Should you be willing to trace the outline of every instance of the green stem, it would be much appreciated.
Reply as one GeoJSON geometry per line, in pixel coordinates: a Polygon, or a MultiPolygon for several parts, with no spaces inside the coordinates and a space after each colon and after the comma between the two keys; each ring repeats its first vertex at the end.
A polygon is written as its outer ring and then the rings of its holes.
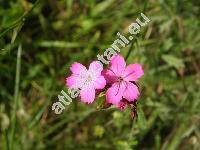
{"type": "Polygon", "coordinates": [[[136,38],[135,41],[132,42],[130,47],[126,55],[125,60],[126,62],[131,53],[135,42],[136,41],[138,40],[136,38]]]}
{"type": "Polygon", "coordinates": [[[10,149],[13,150],[13,144],[15,132],[16,120],[16,114],[17,108],[19,97],[19,86],[20,76],[21,60],[21,56],[22,48],[21,43],[18,48],[17,59],[16,69],[15,84],[14,99],[14,103],[13,110],[11,116],[12,114],[11,118],[12,116],[11,120],[12,124],[11,127],[10,142],[10,149]]]}
{"type": "Polygon", "coordinates": [[[37,0],[29,11],[25,12],[24,13],[21,17],[20,17],[10,26],[3,31],[2,32],[0,35],[0,39],[2,37],[8,32],[16,27],[20,24],[25,21],[25,19],[35,7],[36,7],[40,0],[37,0]]]}

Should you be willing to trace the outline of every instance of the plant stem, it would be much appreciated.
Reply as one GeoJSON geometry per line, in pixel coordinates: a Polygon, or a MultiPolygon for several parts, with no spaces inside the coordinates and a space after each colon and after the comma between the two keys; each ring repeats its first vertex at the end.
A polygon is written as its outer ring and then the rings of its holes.
{"type": "Polygon", "coordinates": [[[16,118],[16,114],[17,108],[19,97],[19,86],[20,76],[21,60],[21,56],[22,48],[21,43],[18,48],[17,59],[16,69],[15,84],[14,99],[14,103],[13,110],[11,116],[12,114],[11,118],[12,116],[11,120],[12,124],[11,127],[10,142],[10,149],[12,150],[13,148],[13,144],[15,132],[16,118]]]}
{"type": "Polygon", "coordinates": [[[129,57],[132,51],[134,43],[136,43],[134,42],[138,40],[136,38],[135,41],[132,42],[130,47],[126,55],[125,60],[126,62],[128,58],[129,57]]]}
{"type": "Polygon", "coordinates": [[[21,23],[24,24],[21,22],[24,22],[26,17],[29,15],[31,11],[34,11],[32,10],[36,7],[40,0],[37,0],[29,11],[24,12],[24,14],[16,20],[13,24],[8,27],[3,31],[0,33],[0,38],[4,36],[5,34],[16,27],[21,23]]]}

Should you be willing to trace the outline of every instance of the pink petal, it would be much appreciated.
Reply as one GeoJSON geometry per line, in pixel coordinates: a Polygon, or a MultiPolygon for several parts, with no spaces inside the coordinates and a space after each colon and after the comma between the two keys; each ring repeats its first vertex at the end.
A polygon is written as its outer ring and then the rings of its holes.
{"type": "Polygon", "coordinates": [[[81,89],[80,93],[81,101],[85,103],[92,103],[94,101],[95,97],[95,91],[94,87],[90,86],[88,86],[86,87],[82,89],[81,89]]]}
{"type": "Polygon", "coordinates": [[[124,80],[127,81],[135,81],[140,78],[140,77],[144,75],[144,72],[141,65],[139,64],[131,64],[127,66],[124,73],[123,74],[124,80]]]}
{"type": "Polygon", "coordinates": [[[99,78],[98,76],[94,84],[96,90],[97,89],[103,89],[105,87],[106,83],[106,81],[104,77],[103,76],[99,76],[99,78]]]}
{"type": "Polygon", "coordinates": [[[121,55],[117,55],[113,57],[110,62],[110,69],[114,72],[116,76],[121,76],[125,69],[126,63],[124,59],[121,55]]]}
{"type": "Polygon", "coordinates": [[[70,68],[71,72],[74,74],[80,75],[81,74],[85,73],[87,71],[86,67],[79,63],[75,62],[75,64],[74,62],[70,68]]]}
{"type": "Polygon", "coordinates": [[[90,64],[89,68],[89,72],[90,72],[95,75],[100,75],[103,69],[103,67],[98,61],[94,61],[90,64]]]}
{"type": "Polygon", "coordinates": [[[66,85],[70,88],[79,88],[78,81],[79,83],[79,77],[76,75],[71,75],[70,77],[66,78],[66,85]]]}
{"type": "Polygon", "coordinates": [[[134,101],[137,99],[140,94],[137,86],[130,82],[126,82],[126,87],[123,94],[123,98],[124,98],[129,101],[129,102],[134,101]]]}
{"type": "Polygon", "coordinates": [[[106,80],[107,84],[111,84],[117,81],[118,78],[115,74],[115,73],[108,69],[106,69],[102,71],[102,74],[106,80]]]}
{"type": "Polygon", "coordinates": [[[122,99],[122,97],[125,87],[123,83],[123,82],[121,83],[115,83],[107,90],[106,94],[106,98],[107,102],[112,104],[117,105],[122,99]]]}

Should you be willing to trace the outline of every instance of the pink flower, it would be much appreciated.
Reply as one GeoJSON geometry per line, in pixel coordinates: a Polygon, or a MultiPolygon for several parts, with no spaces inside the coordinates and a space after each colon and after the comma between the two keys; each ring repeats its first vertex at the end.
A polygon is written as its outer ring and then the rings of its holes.
{"type": "Polygon", "coordinates": [[[75,62],[70,68],[72,74],[70,77],[66,78],[66,84],[69,88],[80,89],[80,93],[81,101],[87,103],[91,103],[94,101],[95,97],[95,90],[98,89],[102,89],[104,88],[106,84],[106,80],[105,79],[101,74],[101,73],[103,69],[102,65],[100,65],[97,61],[93,61],[89,66],[89,68],[87,71],[86,67],[79,63],[75,62]]]}
{"type": "Polygon", "coordinates": [[[138,88],[134,83],[136,81],[144,74],[143,70],[140,64],[131,64],[126,67],[126,63],[123,57],[119,55],[115,55],[111,60],[109,69],[103,71],[103,74],[108,84],[112,85],[111,86],[107,91],[106,94],[106,98],[107,102],[113,104],[121,108],[123,108],[124,107],[120,107],[123,103],[121,103],[123,98],[127,100],[129,102],[133,102],[137,99],[140,94],[138,88]]]}

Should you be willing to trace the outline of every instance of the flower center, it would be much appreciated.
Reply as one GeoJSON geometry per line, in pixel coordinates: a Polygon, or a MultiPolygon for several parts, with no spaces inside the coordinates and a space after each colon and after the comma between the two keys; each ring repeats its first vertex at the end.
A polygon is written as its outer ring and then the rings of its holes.
{"type": "Polygon", "coordinates": [[[120,82],[122,82],[124,80],[123,77],[118,77],[117,81],[120,82]]]}
{"type": "Polygon", "coordinates": [[[88,75],[87,79],[86,77],[86,82],[91,82],[92,80],[92,79],[91,75],[88,75]]]}

